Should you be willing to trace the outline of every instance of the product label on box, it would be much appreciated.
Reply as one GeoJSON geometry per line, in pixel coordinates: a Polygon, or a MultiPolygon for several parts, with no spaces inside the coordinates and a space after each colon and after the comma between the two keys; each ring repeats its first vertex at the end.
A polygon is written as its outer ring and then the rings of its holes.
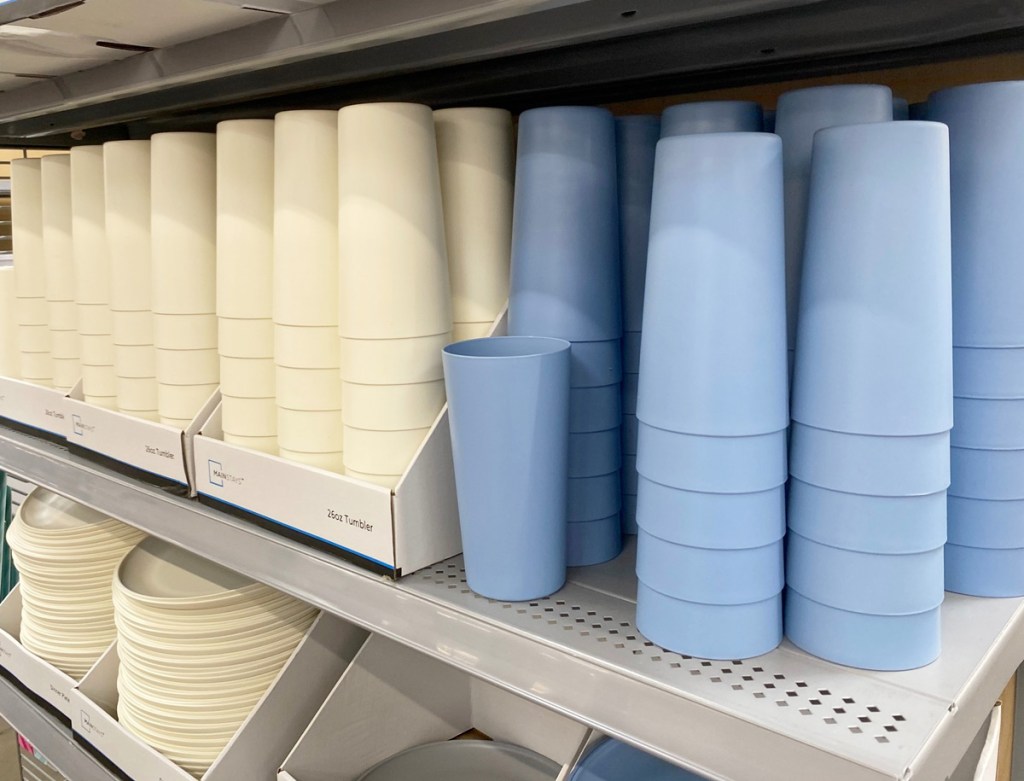
{"type": "Polygon", "coordinates": [[[197,475],[197,490],[202,494],[234,506],[329,545],[347,550],[389,568],[394,567],[391,496],[389,491],[261,453],[244,449],[201,434],[194,441],[197,475]]]}
{"type": "Polygon", "coordinates": [[[154,474],[182,483],[187,483],[181,432],[174,428],[91,405],[76,399],[67,399],[68,423],[66,436],[69,442],[154,474]]]}
{"type": "Polygon", "coordinates": [[[65,436],[67,423],[66,398],[62,392],[23,381],[0,377],[0,416],[61,436],[65,436]]]}

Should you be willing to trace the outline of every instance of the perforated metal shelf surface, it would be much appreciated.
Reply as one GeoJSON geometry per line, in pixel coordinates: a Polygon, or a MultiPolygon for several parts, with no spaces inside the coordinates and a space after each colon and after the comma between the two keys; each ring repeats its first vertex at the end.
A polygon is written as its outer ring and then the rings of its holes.
{"type": "Polygon", "coordinates": [[[1009,677],[1024,658],[1024,600],[980,600],[949,594],[943,609],[943,653],[939,661],[915,672],[877,673],[840,667],[811,657],[787,644],[756,660],[709,661],[667,652],[644,639],[635,629],[635,582],[631,552],[608,564],[572,571],[568,585],[552,597],[527,603],[501,603],[478,597],[467,588],[459,557],[393,583],[186,499],[173,496],[68,453],[64,447],[0,426],[0,468],[68,496],[491,682],[719,781],[944,781],[954,771],[1009,677]]]}

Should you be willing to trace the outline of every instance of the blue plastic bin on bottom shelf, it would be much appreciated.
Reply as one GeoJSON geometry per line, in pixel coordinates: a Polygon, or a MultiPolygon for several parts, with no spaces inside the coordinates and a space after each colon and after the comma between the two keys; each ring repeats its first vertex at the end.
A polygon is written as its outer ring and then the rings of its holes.
{"type": "Polygon", "coordinates": [[[576,766],[569,777],[569,781],[703,781],[703,777],[677,767],[654,756],[614,739],[608,738],[592,746],[576,766]]]}
{"type": "Polygon", "coordinates": [[[939,656],[941,642],[940,621],[940,605],[919,613],[900,615],[875,615],[848,611],[824,605],[807,598],[791,587],[787,587],[785,603],[786,636],[798,647],[822,659],[857,668],[887,671],[914,669],[929,664],[939,656]]]}
{"type": "Polygon", "coordinates": [[[688,602],[660,593],[638,580],[636,624],[639,631],[651,641],[666,649],[687,655],[710,659],[743,659],[761,655],[774,649],[782,640],[782,593],[758,602],[734,605],[716,605],[688,602]]]}
{"type": "Polygon", "coordinates": [[[968,595],[984,597],[1015,597],[1024,596],[1024,548],[981,548],[947,544],[945,548],[945,586],[947,590],[968,595]]]}

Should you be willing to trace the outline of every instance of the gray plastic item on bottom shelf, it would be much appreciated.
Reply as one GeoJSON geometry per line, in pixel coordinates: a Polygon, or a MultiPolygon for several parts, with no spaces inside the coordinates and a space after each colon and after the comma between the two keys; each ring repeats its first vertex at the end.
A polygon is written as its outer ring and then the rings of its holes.
{"type": "Polygon", "coordinates": [[[562,768],[553,761],[522,747],[506,743],[475,740],[455,740],[428,744],[408,749],[380,763],[360,777],[359,781],[419,781],[423,779],[444,779],[448,781],[481,781],[486,778],[495,781],[554,781],[562,768]]]}

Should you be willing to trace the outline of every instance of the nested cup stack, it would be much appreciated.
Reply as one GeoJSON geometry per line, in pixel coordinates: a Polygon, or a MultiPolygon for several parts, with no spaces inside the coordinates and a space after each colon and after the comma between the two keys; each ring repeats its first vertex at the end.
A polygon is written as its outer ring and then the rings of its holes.
{"type": "Polygon", "coordinates": [[[784,153],[788,339],[790,367],[791,372],[795,345],[807,214],[813,138],[819,129],[835,126],[892,120],[892,93],[888,87],[875,85],[837,85],[807,88],[787,92],[779,97],[776,110],[774,132],[782,138],[784,153]]]}
{"type": "Polygon", "coordinates": [[[217,307],[223,439],[227,442],[274,455],[278,452],[277,429],[276,370],[273,355],[274,169],[274,120],[230,120],[219,123],[216,130],[217,202],[217,307]]]}
{"type": "Polygon", "coordinates": [[[712,133],[662,138],[658,143],[655,163],[638,406],[637,627],[645,636],[666,648],[696,656],[733,659],[760,655],[777,646],[782,636],[783,540],[785,533],[784,491],[787,474],[788,383],[787,379],[781,141],[774,135],[759,133],[712,133]]]}
{"type": "Polygon", "coordinates": [[[273,317],[277,435],[281,457],[337,473],[344,472],[341,380],[339,374],[340,356],[337,339],[338,315],[338,215],[337,112],[323,110],[280,112],[274,119],[274,156],[273,317]]]}
{"type": "Polygon", "coordinates": [[[814,144],[793,390],[788,521],[786,636],[812,654],[850,666],[887,670],[915,668],[933,661],[940,651],[940,609],[943,599],[943,546],[946,539],[946,490],[950,482],[950,429],[953,424],[948,133],[941,123],[907,121],[834,127],[817,132],[814,144]]]}
{"type": "Polygon", "coordinates": [[[46,270],[46,291],[54,388],[66,393],[76,384],[80,375],[79,341],[75,295],[71,202],[71,163],[69,155],[47,155],[41,162],[43,245],[46,270]]]}
{"type": "Polygon", "coordinates": [[[927,104],[928,118],[948,125],[950,137],[953,244],[953,354],[954,424],[951,453],[952,477],[948,500],[948,543],[946,547],[946,590],[979,596],[1004,597],[1024,595],[1024,417],[1024,311],[1021,307],[1024,279],[1015,257],[1024,237],[1024,230],[1013,206],[1024,193],[1024,160],[1019,141],[1024,125],[1024,81],[969,85],[932,94],[927,104]]]}
{"type": "Polygon", "coordinates": [[[20,355],[18,347],[17,299],[15,287],[15,274],[13,265],[0,265],[0,376],[15,378],[20,377],[20,355]]]}
{"type": "Polygon", "coordinates": [[[14,276],[17,319],[17,343],[19,355],[19,376],[26,381],[48,387],[53,385],[53,369],[49,325],[49,314],[46,296],[46,269],[43,234],[41,159],[19,159],[11,162],[12,220],[12,234],[15,259],[14,276]]]}
{"type": "Polygon", "coordinates": [[[761,105],[756,101],[703,101],[674,105],[665,109],[661,118],[661,137],[722,132],[761,132],[764,128],[764,117],[761,105]]]}
{"type": "MultiPolygon", "coordinates": [[[[409,103],[379,103],[346,106],[337,113],[339,284],[336,289],[339,312],[336,340],[340,336],[346,475],[388,487],[395,487],[429,432],[446,400],[441,353],[452,337],[452,297],[434,115],[428,106],[409,103]]],[[[487,312],[501,294],[491,290],[487,312]]],[[[494,247],[490,263],[500,263],[499,248],[494,247]]]]}
{"type": "Polygon", "coordinates": [[[159,420],[165,424],[185,429],[219,385],[218,333],[216,311],[216,136],[211,133],[172,132],[155,134],[151,139],[151,224],[152,302],[159,420]]]}
{"type": "Polygon", "coordinates": [[[514,171],[514,150],[511,114],[503,109],[470,107],[437,110],[433,112],[436,136],[449,270],[452,294],[453,342],[487,336],[495,319],[505,306],[508,298],[514,171]]]}
{"type": "Polygon", "coordinates": [[[106,231],[104,179],[104,154],[102,145],[76,146],[71,151],[72,225],[75,277],[75,297],[79,332],[83,392],[86,402],[110,409],[117,409],[117,386],[114,365],[113,328],[110,304],[111,270],[106,231]]]}
{"type": "Polygon", "coordinates": [[[622,332],[615,119],[607,110],[589,107],[556,107],[528,110],[519,117],[509,316],[509,334],[555,337],[571,342],[571,371],[568,481],[568,562],[571,567],[594,564],[616,557],[622,546],[621,521],[622,332]]]}
{"type": "Polygon", "coordinates": [[[623,328],[622,351],[623,380],[622,393],[622,500],[622,528],[626,534],[636,534],[637,475],[636,464],[638,422],[636,412],[645,280],[646,273],[655,149],[660,133],[660,121],[657,116],[639,116],[616,117],[617,176],[622,282],[622,314],[623,328]]]}
{"type": "Polygon", "coordinates": [[[110,259],[110,301],[118,410],[132,416],[154,421],[159,419],[152,300],[151,222],[151,146],[148,140],[123,140],[104,143],[103,151],[106,233],[110,259]]]}

